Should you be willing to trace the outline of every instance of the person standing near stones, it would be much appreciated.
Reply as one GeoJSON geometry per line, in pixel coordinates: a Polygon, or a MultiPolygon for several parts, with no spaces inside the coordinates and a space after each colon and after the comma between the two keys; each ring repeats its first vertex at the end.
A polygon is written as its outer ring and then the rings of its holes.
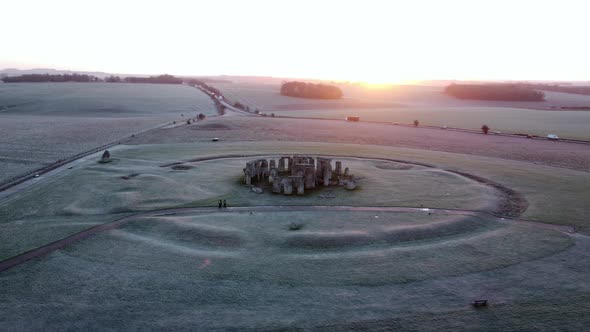
{"type": "Polygon", "coordinates": [[[218,208],[220,208],[221,210],[222,204],[222,200],[219,200],[218,203],[218,208]]]}
{"type": "Polygon", "coordinates": [[[223,201],[223,207],[226,208],[227,208],[227,204],[225,198],[223,201]]]}

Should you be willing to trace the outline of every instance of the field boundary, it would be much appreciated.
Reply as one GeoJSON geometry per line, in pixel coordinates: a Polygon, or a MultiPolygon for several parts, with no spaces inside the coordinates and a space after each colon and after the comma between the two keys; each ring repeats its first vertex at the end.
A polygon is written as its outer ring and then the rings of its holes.
{"type": "MultiPolygon", "coordinates": [[[[408,123],[401,123],[390,121],[358,121],[364,123],[397,126],[419,128],[435,129],[468,133],[485,135],[480,130],[455,127],[441,126],[427,125],[421,124],[418,126],[408,123]]],[[[534,134],[532,137],[527,137],[527,134],[513,133],[492,133],[488,136],[501,136],[519,138],[532,139],[536,140],[549,141],[546,137],[542,137],[534,134]]],[[[352,122],[345,119],[329,118],[321,118],[289,116],[280,115],[276,115],[270,118],[294,119],[311,120],[337,121],[344,122],[352,122]]],[[[560,138],[556,141],[567,143],[590,145],[590,140],[560,138]]]]}
{"type": "Polygon", "coordinates": [[[31,171],[26,174],[12,178],[0,184],[0,192],[31,179],[35,178],[37,175],[41,175],[84,157],[126,142],[132,139],[137,135],[161,129],[169,125],[168,123],[147,130],[109,143],[94,148],[57,161],[46,166],[31,171]]]}
{"type": "Polygon", "coordinates": [[[136,135],[144,134],[157,131],[171,125],[173,123],[165,123],[149,129],[135,133],[133,133],[129,136],[120,139],[73,155],[64,159],[60,159],[50,164],[28,172],[22,175],[15,176],[0,183],[0,192],[4,191],[8,189],[24,182],[35,178],[36,176],[44,174],[84,157],[129,141],[135,138],[136,135]]]}
{"type": "Polygon", "coordinates": [[[440,212],[457,215],[472,216],[488,215],[494,217],[499,222],[519,223],[562,232],[569,234],[577,233],[575,228],[571,226],[550,224],[521,219],[502,217],[492,212],[472,210],[449,209],[420,207],[375,207],[365,206],[361,207],[347,206],[315,206],[268,205],[264,206],[245,206],[229,207],[221,209],[213,207],[194,207],[170,208],[139,212],[134,214],[119,218],[113,221],[92,227],[56,241],[9,258],[0,262],[0,273],[33,259],[47,255],[57,250],[62,249],[72,244],[86,239],[96,234],[117,228],[138,218],[147,217],[160,217],[186,213],[222,213],[266,212],[319,211],[367,212],[422,212],[427,213],[440,212]]]}
{"type": "MultiPolygon", "coordinates": [[[[324,156],[338,158],[344,158],[368,160],[400,163],[424,167],[428,168],[439,169],[464,177],[495,189],[501,194],[500,201],[498,204],[498,211],[495,212],[497,216],[510,217],[519,217],[528,207],[528,202],[524,196],[514,190],[492,180],[465,172],[447,169],[437,168],[436,166],[425,163],[415,162],[397,159],[376,157],[365,157],[327,154],[308,154],[311,156],[324,156]]],[[[237,155],[229,155],[215,156],[196,158],[185,161],[185,163],[193,163],[221,159],[228,159],[254,157],[268,156],[274,154],[263,154],[237,155]]],[[[184,162],[174,162],[159,166],[166,167],[182,164],[184,162]]]]}

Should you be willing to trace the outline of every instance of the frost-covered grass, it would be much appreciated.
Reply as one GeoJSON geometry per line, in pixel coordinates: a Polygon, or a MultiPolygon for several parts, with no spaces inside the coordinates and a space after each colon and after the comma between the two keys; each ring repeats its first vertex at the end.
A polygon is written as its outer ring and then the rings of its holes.
{"type": "Polygon", "coordinates": [[[337,109],[323,110],[300,110],[278,111],[274,115],[297,117],[342,119],[350,115],[360,116],[360,120],[410,124],[417,118],[422,125],[444,126],[478,130],[486,123],[492,130],[507,133],[533,134],[545,137],[549,134],[556,134],[562,138],[581,139],[590,140],[590,134],[587,129],[590,125],[590,111],[543,111],[518,108],[480,107],[454,107],[450,108],[430,107],[417,107],[382,109],[367,109],[341,110],[337,109]]]}
{"type": "Polygon", "coordinates": [[[572,106],[590,106],[590,96],[547,92],[547,101],[539,103],[523,102],[502,102],[467,100],[460,100],[444,95],[441,87],[415,86],[401,86],[383,90],[350,86],[343,87],[346,97],[340,100],[332,101],[287,97],[279,94],[280,85],[247,84],[216,84],[230,100],[254,106],[267,113],[274,113],[278,116],[343,119],[347,116],[360,116],[361,121],[369,121],[394,122],[410,124],[417,119],[424,125],[444,126],[479,130],[483,124],[487,124],[491,130],[512,133],[533,134],[543,136],[554,133],[563,138],[582,139],[590,139],[590,134],[587,129],[590,125],[590,111],[581,111],[551,110],[551,107],[572,106]]]}
{"type": "MultiPolygon", "coordinates": [[[[310,211],[239,213],[224,210],[206,213],[190,213],[137,219],[118,229],[98,234],[41,258],[0,273],[0,326],[8,330],[119,329],[293,329],[342,330],[359,329],[438,330],[486,329],[515,330],[581,330],[588,325],[590,258],[590,239],[586,236],[565,234],[528,225],[501,223],[489,218],[457,216],[436,212],[409,213],[310,211]],[[489,308],[474,310],[469,303],[476,299],[489,299],[489,308]],[[288,229],[294,223],[303,226],[295,231],[288,229]]],[[[50,242],[96,224],[111,221],[125,212],[183,205],[214,205],[218,198],[226,198],[230,205],[324,204],[329,205],[416,205],[428,199],[425,205],[472,208],[494,201],[485,187],[439,169],[455,169],[493,179],[524,194],[530,204],[525,217],[542,221],[586,226],[588,173],[494,158],[381,146],[294,142],[204,142],[191,144],[170,144],[118,147],[112,150],[113,162],[104,165],[90,159],[49,178],[44,179],[0,205],[0,238],[0,249],[5,257],[50,242]],[[360,179],[359,192],[334,191],[336,198],[288,197],[253,193],[239,183],[245,158],[191,162],[195,158],[232,154],[286,154],[290,153],[335,154],[398,159],[433,164],[436,168],[341,158],[360,179]],[[161,166],[179,161],[190,167],[180,171],[161,166]]]]}
{"type": "Polygon", "coordinates": [[[5,258],[16,252],[30,250],[29,231],[42,225],[43,231],[38,236],[49,242],[65,237],[61,227],[53,226],[84,221],[90,216],[107,222],[115,219],[117,214],[184,206],[215,206],[219,199],[226,199],[230,206],[283,205],[389,206],[430,207],[487,210],[493,210],[498,199],[494,190],[477,182],[449,172],[412,165],[379,161],[339,158],[357,179],[359,186],[355,191],[348,191],[342,187],[320,188],[303,196],[288,196],[272,194],[267,183],[263,194],[257,194],[251,191],[243,184],[242,169],[249,158],[224,159],[185,163],[188,169],[179,171],[165,165],[188,156],[169,149],[172,159],[162,160],[150,147],[144,148],[136,146],[125,149],[112,150],[113,161],[103,165],[91,159],[82,167],[62,172],[12,197],[0,207],[0,258],[5,258]],[[321,198],[320,194],[328,192],[332,198],[321,198]]]}
{"type": "Polygon", "coordinates": [[[0,183],[17,176],[99,146],[129,137],[134,134],[174,121],[185,121],[186,117],[203,113],[208,116],[216,114],[211,99],[197,90],[186,86],[136,84],[27,83],[19,84],[0,84],[0,183]]]}
{"type": "Polygon", "coordinates": [[[64,237],[64,223],[71,222],[75,224],[86,220],[87,216],[95,216],[105,222],[115,219],[114,214],[182,206],[215,206],[218,199],[226,199],[230,206],[279,205],[425,206],[445,208],[491,209],[498,198],[489,188],[440,169],[452,168],[491,179],[524,194],[529,204],[523,218],[559,224],[575,225],[583,232],[587,232],[588,194],[587,187],[590,180],[586,172],[582,172],[498,159],[437,152],[374,146],[365,146],[361,150],[358,145],[341,144],[254,142],[211,143],[131,146],[122,146],[112,150],[113,162],[103,165],[91,159],[75,168],[45,179],[0,205],[0,227],[5,229],[0,234],[3,238],[3,258],[30,249],[30,229],[43,225],[42,240],[50,242],[64,237]],[[390,158],[430,163],[440,168],[432,169],[404,164],[340,158],[359,179],[359,188],[351,193],[341,188],[318,190],[302,197],[271,194],[267,188],[263,194],[253,193],[242,184],[241,171],[247,158],[226,159],[195,162],[189,160],[219,155],[246,154],[258,154],[266,152],[270,155],[289,153],[335,154],[390,158]],[[170,167],[160,167],[174,162],[184,162],[188,170],[174,170],[170,167]],[[318,195],[332,189],[333,198],[322,198],[318,195]],[[54,228],[53,223],[63,225],[54,228]]]}
{"type": "Polygon", "coordinates": [[[121,228],[97,235],[44,258],[26,263],[1,274],[0,323],[9,329],[63,329],[67,327],[127,330],[152,328],[195,329],[229,328],[238,329],[314,328],[335,330],[392,326],[427,330],[439,325],[461,327],[465,326],[519,328],[530,326],[547,329],[577,326],[585,319],[583,315],[590,290],[585,282],[589,272],[588,239],[582,239],[575,247],[571,238],[557,232],[526,226],[498,224],[491,220],[422,213],[327,212],[322,214],[306,212],[240,213],[221,212],[138,219],[121,228]],[[428,227],[427,238],[403,241],[382,236],[395,231],[417,232],[428,227]],[[444,230],[450,223],[474,223],[474,227],[448,235],[444,230]],[[338,247],[328,245],[343,238],[373,237],[373,241],[365,243],[350,241],[338,247]],[[469,306],[472,299],[489,299],[491,307],[477,311],[469,306]],[[292,246],[304,240],[327,244],[311,248],[292,246]],[[306,227],[296,232],[287,230],[291,222],[303,223],[306,227]],[[447,313],[454,317],[457,325],[443,316],[447,313]]]}

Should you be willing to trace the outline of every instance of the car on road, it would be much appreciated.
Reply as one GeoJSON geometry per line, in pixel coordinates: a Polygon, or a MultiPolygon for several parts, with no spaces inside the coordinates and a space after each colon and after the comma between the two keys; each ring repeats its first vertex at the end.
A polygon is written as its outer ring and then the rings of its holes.
{"type": "Polygon", "coordinates": [[[552,140],[559,140],[559,137],[557,135],[553,134],[549,134],[548,136],[547,134],[547,139],[552,140]]]}

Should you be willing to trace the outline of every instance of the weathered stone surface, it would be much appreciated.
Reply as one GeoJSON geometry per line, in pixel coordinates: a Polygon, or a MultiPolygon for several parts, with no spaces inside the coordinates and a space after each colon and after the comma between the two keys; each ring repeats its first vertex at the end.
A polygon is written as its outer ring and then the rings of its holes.
{"type": "Polygon", "coordinates": [[[305,187],[304,186],[303,176],[290,176],[289,179],[291,182],[293,186],[293,187],[297,189],[297,194],[299,195],[303,195],[305,187]]]}
{"type": "Polygon", "coordinates": [[[316,182],[315,173],[315,167],[312,165],[310,165],[305,168],[304,178],[305,176],[305,189],[314,189],[315,187],[316,182]]]}
{"type": "Polygon", "coordinates": [[[279,177],[275,177],[273,180],[273,187],[272,192],[280,194],[282,191],[281,183],[281,179],[279,177]]]}
{"type": "Polygon", "coordinates": [[[105,150],[99,162],[103,163],[107,163],[111,161],[111,156],[109,150],[105,150]]]}
{"type": "Polygon", "coordinates": [[[278,164],[278,171],[279,173],[283,173],[285,170],[285,160],[282,158],[280,158],[278,164]]]}
{"type": "Polygon", "coordinates": [[[283,178],[281,181],[281,184],[283,188],[283,193],[286,195],[291,195],[293,191],[293,185],[291,179],[287,178],[283,178]]]}
{"type": "Polygon", "coordinates": [[[342,175],[342,162],[340,161],[336,161],[335,164],[336,164],[334,173],[335,173],[336,176],[338,176],[342,175]]]}
{"type": "MultiPolygon", "coordinates": [[[[294,191],[299,195],[305,194],[305,189],[313,189],[319,185],[327,186],[336,185],[342,185],[351,190],[356,189],[356,183],[352,175],[349,174],[349,169],[345,167],[344,174],[342,174],[342,163],[336,160],[336,170],[332,169],[332,159],[320,157],[315,158],[310,156],[300,155],[282,156],[278,158],[278,168],[276,160],[259,159],[248,162],[243,170],[245,183],[251,186],[255,183],[262,181],[272,184],[272,193],[291,195],[294,191]]],[[[263,188],[252,187],[253,191],[263,188]]]]}
{"type": "Polygon", "coordinates": [[[351,176],[347,181],[346,185],[346,189],[349,190],[354,190],[356,187],[356,181],[355,181],[353,176],[351,176]]]}

